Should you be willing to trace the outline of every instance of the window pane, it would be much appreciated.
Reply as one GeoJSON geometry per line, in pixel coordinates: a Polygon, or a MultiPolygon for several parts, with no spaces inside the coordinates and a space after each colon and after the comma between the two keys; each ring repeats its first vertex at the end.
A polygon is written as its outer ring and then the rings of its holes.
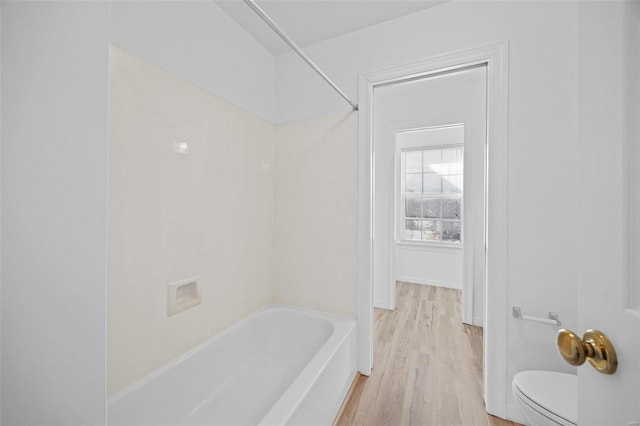
{"type": "MultiPolygon", "coordinates": [[[[434,147],[424,146],[419,149],[401,150],[401,170],[404,186],[400,202],[404,203],[404,228],[399,230],[404,240],[415,241],[434,241],[461,242],[463,177],[463,163],[464,151],[463,146],[443,145],[452,142],[448,139],[442,141],[442,145],[435,145],[438,141],[434,140],[434,147]]],[[[437,131],[444,131],[438,127],[437,131]]]]}
{"type": "Polygon", "coordinates": [[[421,210],[421,198],[405,198],[405,217],[413,217],[417,218],[422,217],[421,210]]]}
{"type": "Polygon", "coordinates": [[[440,240],[442,227],[442,221],[430,221],[424,220],[426,221],[422,221],[422,239],[427,241],[440,240]]]}
{"type": "Polygon", "coordinates": [[[463,157],[463,153],[462,148],[458,147],[456,148],[449,148],[443,149],[443,166],[440,173],[447,174],[462,174],[463,157]]]}
{"type": "Polygon", "coordinates": [[[463,155],[463,148],[459,147],[461,148],[456,148],[456,170],[453,172],[457,174],[462,174],[463,172],[463,166],[464,162],[463,155]]]}
{"type": "Polygon", "coordinates": [[[423,216],[421,217],[428,218],[440,218],[441,208],[441,199],[425,198],[422,200],[423,204],[423,216]]]}
{"type": "Polygon", "coordinates": [[[460,221],[444,221],[443,224],[442,240],[444,241],[459,242],[461,233],[461,225],[460,221]]]}
{"type": "Polygon", "coordinates": [[[461,215],[461,199],[442,199],[442,217],[446,219],[460,219],[461,215]]]}
{"type": "Polygon", "coordinates": [[[405,220],[405,225],[404,240],[414,240],[421,241],[421,222],[423,221],[417,220],[405,220]]]}
{"type": "Polygon", "coordinates": [[[457,148],[447,148],[442,150],[443,152],[442,157],[443,155],[443,162],[445,167],[441,168],[441,173],[455,173],[456,166],[457,162],[457,148]]]}
{"type": "Polygon", "coordinates": [[[462,193],[462,177],[459,175],[450,175],[448,176],[442,176],[442,193],[462,193]]]}
{"type": "Polygon", "coordinates": [[[442,149],[426,149],[423,154],[424,162],[424,172],[438,173],[440,168],[436,165],[442,164],[442,149]]]}
{"type": "Polygon", "coordinates": [[[405,173],[418,173],[422,172],[422,151],[405,151],[405,173]]]}
{"type": "Polygon", "coordinates": [[[422,193],[422,173],[415,173],[413,174],[406,174],[405,183],[405,192],[410,193],[422,193]]]}
{"type": "Polygon", "coordinates": [[[434,174],[424,174],[424,193],[441,193],[442,178],[438,175],[434,174]]]}

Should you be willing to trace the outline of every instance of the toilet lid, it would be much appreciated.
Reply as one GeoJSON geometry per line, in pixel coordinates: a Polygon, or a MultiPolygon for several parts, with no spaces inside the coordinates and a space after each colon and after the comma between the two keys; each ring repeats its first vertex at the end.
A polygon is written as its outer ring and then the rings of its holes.
{"type": "Polygon", "coordinates": [[[524,371],[515,375],[513,384],[520,392],[524,396],[545,410],[576,425],[577,423],[577,375],[547,371],[524,371]]]}

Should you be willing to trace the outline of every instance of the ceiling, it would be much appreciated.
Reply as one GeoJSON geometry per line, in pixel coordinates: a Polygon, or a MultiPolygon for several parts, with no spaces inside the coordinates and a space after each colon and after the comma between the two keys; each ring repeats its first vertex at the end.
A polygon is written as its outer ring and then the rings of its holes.
{"type": "MultiPolygon", "coordinates": [[[[423,10],[443,3],[448,0],[286,0],[257,0],[256,3],[301,47],[354,31],[359,29],[423,10]]],[[[217,4],[233,19],[275,56],[291,49],[242,1],[238,0],[216,0],[217,4]]]]}

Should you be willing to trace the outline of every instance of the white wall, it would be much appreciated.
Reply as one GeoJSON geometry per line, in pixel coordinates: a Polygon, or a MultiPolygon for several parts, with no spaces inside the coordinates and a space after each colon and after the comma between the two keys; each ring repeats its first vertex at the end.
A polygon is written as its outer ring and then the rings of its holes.
{"type": "Polygon", "coordinates": [[[356,263],[356,202],[357,125],[357,114],[350,113],[319,119],[312,119],[278,125],[276,131],[275,206],[275,263],[276,276],[274,292],[275,302],[291,304],[330,313],[351,317],[356,315],[355,267],[356,263]]]}
{"type": "MultiPolygon", "coordinates": [[[[509,224],[508,305],[504,314],[510,316],[511,305],[520,305],[526,314],[546,316],[549,311],[558,312],[564,327],[576,327],[576,307],[577,259],[575,245],[579,232],[576,221],[578,178],[577,172],[578,34],[577,2],[460,2],[454,1],[408,16],[310,46],[305,50],[350,97],[357,97],[357,73],[387,68],[447,53],[509,41],[509,224]]],[[[287,121],[333,114],[348,110],[348,106],[291,54],[277,56],[277,120],[287,121]]],[[[536,368],[572,371],[558,357],[555,347],[555,329],[549,326],[519,321],[509,317],[508,384],[517,371],[536,368]]],[[[511,393],[507,392],[509,405],[513,407],[511,393]]]]}
{"type": "Polygon", "coordinates": [[[462,289],[463,273],[462,248],[414,247],[415,246],[397,244],[395,248],[395,280],[400,281],[458,289],[462,289]]]}
{"type": "Polygon", "coordinates": [[[272,301],[274,229],[273,200],[274,126],[224,100],[117,47],[112,47],[110,56],[109,171],[108,383],[110,395],[152,372],[238,320],[272,301]],[[171,316],[167,315],[167,285],[196,277],[202,296],[202,304],[171,316]],[[188,143],[189,153],[175,153],[174,142],[188,143]]]}
{"type": "Polygon", "coordinates": [[[105,330],[107,219],[107,104],[108,4],[104,2],[2,2],[2,9],[2,266],[1,347],[2,423],[9,425],[95,425],[103,423],[105,406],[105,330]]]}
{"type": "Polygon", "coordinates": [[[274,57],[233,20],[213,1],[113,1],[111,8],[111,42],[237,105],[266,120],[274,121],[275,115],[274,57]]]}

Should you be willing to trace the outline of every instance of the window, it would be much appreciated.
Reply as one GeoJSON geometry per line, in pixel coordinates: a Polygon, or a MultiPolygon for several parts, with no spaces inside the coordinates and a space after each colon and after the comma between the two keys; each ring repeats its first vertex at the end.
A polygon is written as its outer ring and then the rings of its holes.
{"type": "MultiPolygon", "coordinates": [[[[399,228],[401,241],[447,243],[460,244],[462,240],[462,205],[463,183],[463,147],[461,143],[448,143],[434,146],[425,142],[422,146],[400,147],[400,169],[401,179],[399,203],[400,219],[399,228]]],[[[459,137],[457,141],[462,142],[462,126],[457,126],[459,137]]],[[[447,129],[452,128],[435,128],[433,129],[423,129],[422,132],[447,129]]],[[[451,142],[451,138],[444,138],[440,142],[451,142]]],[[[413,143],[403,145],[417,145],[413,143]]]]}

